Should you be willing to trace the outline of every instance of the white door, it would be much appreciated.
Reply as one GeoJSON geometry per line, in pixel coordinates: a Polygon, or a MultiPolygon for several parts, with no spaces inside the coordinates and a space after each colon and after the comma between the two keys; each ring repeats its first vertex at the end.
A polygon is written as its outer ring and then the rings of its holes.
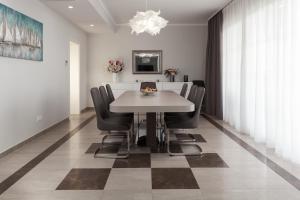
{"type": "Polygon", "coordinates": [[[72,42],[70,42],[70,114],[80,114],[80,45],[76,43],[72,42]]]}

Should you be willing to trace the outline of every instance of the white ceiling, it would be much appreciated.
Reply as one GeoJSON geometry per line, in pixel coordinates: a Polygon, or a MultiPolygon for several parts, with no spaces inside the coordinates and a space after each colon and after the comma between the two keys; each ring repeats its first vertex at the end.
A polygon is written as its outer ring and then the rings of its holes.
{"type": "Polygon", "coordinates": [[[107,30],[107,27],[105,22],[104,21],[95,10],[93,6],[86,0],[41,0],[41,1],[54,10],[64,17],[66,18],[85,31],[89,33],[97,33],[102,32],[107,30]],[[71,5],[75,8],[69,10],[68,6],[71,5]],[[90,27],[91,24],[95,25],[94,27],[90,27]]]}
{"type": "MultiPolygon", "coordinates": [[[[148,0],[148,9],[156,10],[161,10],[161,15],[165,18],[172,24],[206,24],[209,17],[214,13],[226,5],[231,0],[148,0]]],[[[142,11],[146,10],[146,0],[103,0],[107,7],[109,9],[117,24],[122,24],[126,23],[135,15],[136,11],[142,11]]]]}
{"type": "MultiPolygon", "coordinates": [[[[100,33],[108,31],[109,27],[113,27],[122,24],[127,24],[129,20],[135,15],[136,11],[142,11],[146,9],[146,0],[40,0],[57,12],[62,15],[87,32],[92,33],[100,33]],[[95,2],[106,11],[102,16],[103,9],[99,10],[99,6],[95,6],[95,2]],[[68,9],[69,4],[75,7],[72,9],[68,9]],[[94,24],[96,27],[90,27],[90,24],[94,24]],[[93,6],[90,2],[94,2],[93,6]]],[[[148,0],[148,9],[156,10],[161,10],[161,16],[165,18],[169,21],[169,24],[185,25],[192,24],[206,24],[209,17],[217,11],[224,7],[224,6],[232,0],[148,0]]]]}

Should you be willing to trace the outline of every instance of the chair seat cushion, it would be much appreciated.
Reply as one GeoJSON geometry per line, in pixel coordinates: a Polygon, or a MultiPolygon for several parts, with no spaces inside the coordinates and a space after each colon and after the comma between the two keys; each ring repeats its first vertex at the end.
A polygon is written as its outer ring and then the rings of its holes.
{"type": "Polygon", "coordinates": [[[132,113],[116,113],[110,112],[109,115],[111,117],[126,117],[133,118],[134,116],[134,114],[132,113]]]}
{"type": "Polygon", "coordinates": [[[164,116],[167,117],[171,117],[182,116],[186,115],[186,113],[178,112],[171,112],[173,113],[169,112],[168,113],[164,113],[164,116]]]}
{"type": "Polygon", "coordinates": [[[165,119],[165,123],[167,127],[167,128],[172,129],[193,129],[198,127],[198,123],[195,123],[195,122],[191,116],[190,117],[189,113],[182,113],[182,114],[175,116],[166,116],[165,119]]]}
{"type": "Polygon", "coordinates": [[[133,118],[131,117],[118,117],[114,116],[116,117],[110,117],[105,119],[98,124],[100,130],[109,131],[123,131],[128,130],[130,129],[133,122],[133,118]]]}

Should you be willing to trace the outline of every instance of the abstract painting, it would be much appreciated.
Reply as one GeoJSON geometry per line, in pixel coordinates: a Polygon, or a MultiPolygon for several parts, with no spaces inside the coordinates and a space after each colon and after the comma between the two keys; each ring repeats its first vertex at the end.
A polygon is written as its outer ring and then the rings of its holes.
{"type": "Polygon", "coordinates": [[[132,54],[133,74],[162,74],[162,50],[134,50],[133,49],[132,54]]]}
{"type": "Polygon", "coordinates": [[[7,57],[22,59],[38,61],[43,61],[43,24],[31,18],[0,3],[0,56],[7,57]]]}

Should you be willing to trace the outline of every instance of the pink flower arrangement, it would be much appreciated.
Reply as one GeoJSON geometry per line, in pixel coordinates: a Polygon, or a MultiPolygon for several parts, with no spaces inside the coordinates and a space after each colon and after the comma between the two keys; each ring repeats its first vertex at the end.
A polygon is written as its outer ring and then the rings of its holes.
{"type": "Polygon", "coordinates": [[[117,73],[122,71],[124,67],[124,63],[122,61],[115,59],[117,60],[109,60],[107,68],[108,71],[112,73],[117,73]]]}

